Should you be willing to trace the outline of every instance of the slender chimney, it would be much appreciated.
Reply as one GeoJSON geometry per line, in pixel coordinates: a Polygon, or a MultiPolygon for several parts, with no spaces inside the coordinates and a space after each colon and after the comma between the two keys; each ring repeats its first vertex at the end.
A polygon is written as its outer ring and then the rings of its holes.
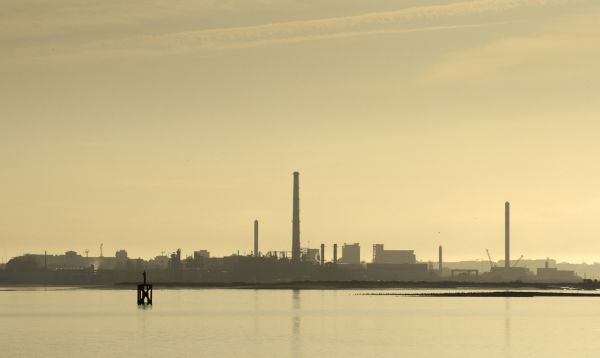
{"type": "Polygon", "coordinates": [[[323,244],[321,244],[321,246],[320,261],[321,265],[324,265],[325,261],[325,245],[323,244]]]}
{"type": "Polygon", "coordinates": [[[442,276],[442,270],[443,272],[442,265],[443,261],[442,252],[442,247],[440,244],[439,249],[439,256],[438,269],[440,277],[442,276]]]}
{"type": "Polygon", "coordinates": [[[300,224],[299,201],[299,173],[294,171],[293,176],[293,219],[292,223],[293,228],[292,237],[292,263],[300,263],[300,224]]]}
{"type": "Polygon", "coordinates": [[[510,203],[507,201],[505,204],[505,267],[506,269],[510,268],[510,203]]]}
{"type": "Polygon", "coordinates": [[[259,257],[258,240],[258,220],[255,220],[254,223],[254,249],[253,256],[255,257],[259,257]]]}
{"type": "Polygon", "coordinates": [[[333,247],[333,263],[336,264],[337,264],[337,244],[334,244],[333,247]]]}

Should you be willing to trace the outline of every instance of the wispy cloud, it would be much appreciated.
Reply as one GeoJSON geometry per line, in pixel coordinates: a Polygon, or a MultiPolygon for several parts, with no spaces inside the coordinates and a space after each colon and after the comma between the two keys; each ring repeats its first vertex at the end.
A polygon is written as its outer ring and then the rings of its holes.
{"type": "Polygon", "coordinates": [[[471,81],[490,80],[498,76],[503,76],[507,71],[530,65],[527,71],[531,72],[543,67],[545,74],[550,73],[557,75],[556,71],[548,70],[547,66],[554,66],[561,69],[561,73],[573,74],[578,71],[584,71],[590,76],[589,66],[574,66],[575,63],[583,64],[588,59],[595,59],[600,53],[600,31],[597,26],[597,19],[600,14],[599,10],[589,13],[567,18],[552,26],[548,26],[542,29],[537,34],[518,36],[511,36],[498,39],[479,47],[448,53],[441,62],[428,69],[423,78],[428,81],[471,81]]]}
{"type": "Polygon", "coordinates": [[[558,5],[576,2],[578,0],[477,0],[459,2],[443,5],[422,6],[406,8],[394,11],[376,12],[353,16],[337,17],[312,20],[272,23],[262,25],[179,32],[149,36],[139,36],[75,44],[64,44],[58,43],[12,49],[9,53],[4,54],[5,61],[42,58],[79,58],[91,56],[114,57],[141,54],[158,54],[162,55],[250,47],[359,36],[441,30],[479,26],[484,24],[432,26],[431,21],[463,17],[471,15],[502,12],[520,8],[558,5]],[[427,22],[427,27],[420,21],[427,22]]]}
{"type": "Polygon", "coordinates": [[[408,8],[394,11],[376,12],[353,16],[340,17],[311,20],[286,22],[244,27],[183,32],[156,37],[156,41],[185,44],[220,44],[234,42],[249,42],[259,40],[284,38],[289,39],[311,35],[319,35],[343,32],[352,32],[369,31],[375,28],[396,26],[406,24],[411,21],[439,19],[491,12],[505,11],[521,7],[552,5],[571,3],[576,0],[480,0],[454,3],[446,5],[424,6],[408,8]]]}
{"type": "Polygon", "coordinates": [[[497,23],[475,24],[458,25],[438,26],[434,26],[418,28],[400,29],[388,29],[365,31],[344,32],[316,35],[309,35],[289,38],[271,39],[260,40],[242,43],[232,44],[230,48],[245,48],[262,46],[266,45],[285,44],[312,41],[333,39],[355,37],[381,35],[402,34],[448,30],[475,28],[502,24],[504,23],[498,22],[497,23]]]}

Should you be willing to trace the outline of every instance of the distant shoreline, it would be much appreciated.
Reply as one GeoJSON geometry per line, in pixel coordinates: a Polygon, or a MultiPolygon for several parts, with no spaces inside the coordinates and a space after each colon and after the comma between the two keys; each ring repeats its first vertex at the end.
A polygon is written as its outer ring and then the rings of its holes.
{"type": "Polygon", "coordinates": [[[526,297],[595,297],[600,298],[600,293],[589,293],[568,291],[564,292],[554,292],[532,291],[518,291],[514,291],[472,292],[450,292],[428,293],[366,293],[360,295],[371,296],[386,296],[409,297],[526,297]]]}
{"type": "MultiPolygon", "coordinates": [[[[502,289],[533,290],[593,290],[600,289],[600,283],[532,283],[516,282],[494,283],[470,282],[413,282],[391,281],[297,281],[293,282],[259,283],[229,282],[202,282],[192,283],[170,282],[149,282],[157,289],[268,289],[317,290],[364,289],[485,289],[489,290],[502,289]]],[[[0,288],[70,288],[93,289],[135,289],[139,282],[126,282],[111,284],[74,284],[64,283],[42,284],[12,283],[2,282],[0,288]]]]}
{"type": "MultiPolygon", "coordinates": [[[[292,282],[258,283],[229,282],[201,283],[179,283],[175,282],[167,283],[154,283],[154,287],[160,289],[213,289],[217,288],[230,289],[296,289],[319,290],[356,289],[510,289],[551,290],[563,289],[568,290],[591,290],[600,289],[600,284],[578,283],[535,283],[513,282],[498,283],[466,282],[454,282],[450,281],[446,282],[404,281],[296,281],[292,282]]],[[[114,286],[126,286],[135,287],[136,283],[119,283],[114,286]]]]}

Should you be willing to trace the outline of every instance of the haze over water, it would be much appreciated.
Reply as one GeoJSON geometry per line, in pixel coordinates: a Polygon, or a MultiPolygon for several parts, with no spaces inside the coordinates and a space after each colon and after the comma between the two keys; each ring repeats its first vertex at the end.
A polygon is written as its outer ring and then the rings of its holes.
{"type": "Polygon", "coordinates": [[[7,357],[166,357],[202,356],[212,357],[372,357],[593,357],[600,349],[600,306],[594,297],[464,298],[365,296],[356,294],[375,291],[349,290],[155,290],[155,307],[144,310],[137,307],[134,301],[135,292],[128,290],[35,290],[0,291],[0,355],[7,357]]]}

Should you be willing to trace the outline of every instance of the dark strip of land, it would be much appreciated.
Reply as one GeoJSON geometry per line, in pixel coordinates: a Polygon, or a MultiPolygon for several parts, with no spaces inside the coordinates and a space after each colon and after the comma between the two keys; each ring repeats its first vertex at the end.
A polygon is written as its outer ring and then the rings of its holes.
{"type": "MultiPolygon", "coordinates": [[[[519,290],[523,292],[546,290],[571,290],[575,293],[579,290],[600,290],[600,282],[560,283],[490,282],[464,282],[448,281],[444,282],[404,281],[296,281],[261,283],[237,282],[151,282],[155,289],[273,289],[314,290],[336,290],[340,289],[373,290],[398,289],[438,289],[471,290],[478,289],[489,290],[519,290]]],[[[139,282],[124,282],[112,284],[88,284],[58,283],[48,284],[30,283],[12,284],[0,282],[0,287],[14,288],[19,287],[64,287],[98,289],[136,289],[139,282]]]]}
{"type": "MultiPolygon", "coordinates": [[[[600,289],[600,284],[596,283],[587,284],[585,283],[536,283],[514,282],[458,282],[454,281],[436,282],[412,281],[408,282],[404,281],[292,281],[290,282],[254,283],[242,282],[198,282],[194,283],[174,282],[157,282],[153,283],[155,288],[175,289],[179,288],[190,289],[209,289],[213,288],[242,289],[315,289],[319,290],[338,289],[458,289],[487,289],[491,290],[510,289],[519,289],[524,291],[531,290],[555,290],[559,289],[588,290],[600,289]]],[[[113,288],[124,288],[134,287],[138,283],[129,282],[116,284],[113,288]]]]}
{"type": "Polygon", "coordinates": [[[398,296],[421,297],[596,297],[600,298],[600,294],[577,292],[555,292],[533,291],[492,291],[474,292],[449,292],[427,293],[366,293],[363,295],[384,296],[398,296]]]}

